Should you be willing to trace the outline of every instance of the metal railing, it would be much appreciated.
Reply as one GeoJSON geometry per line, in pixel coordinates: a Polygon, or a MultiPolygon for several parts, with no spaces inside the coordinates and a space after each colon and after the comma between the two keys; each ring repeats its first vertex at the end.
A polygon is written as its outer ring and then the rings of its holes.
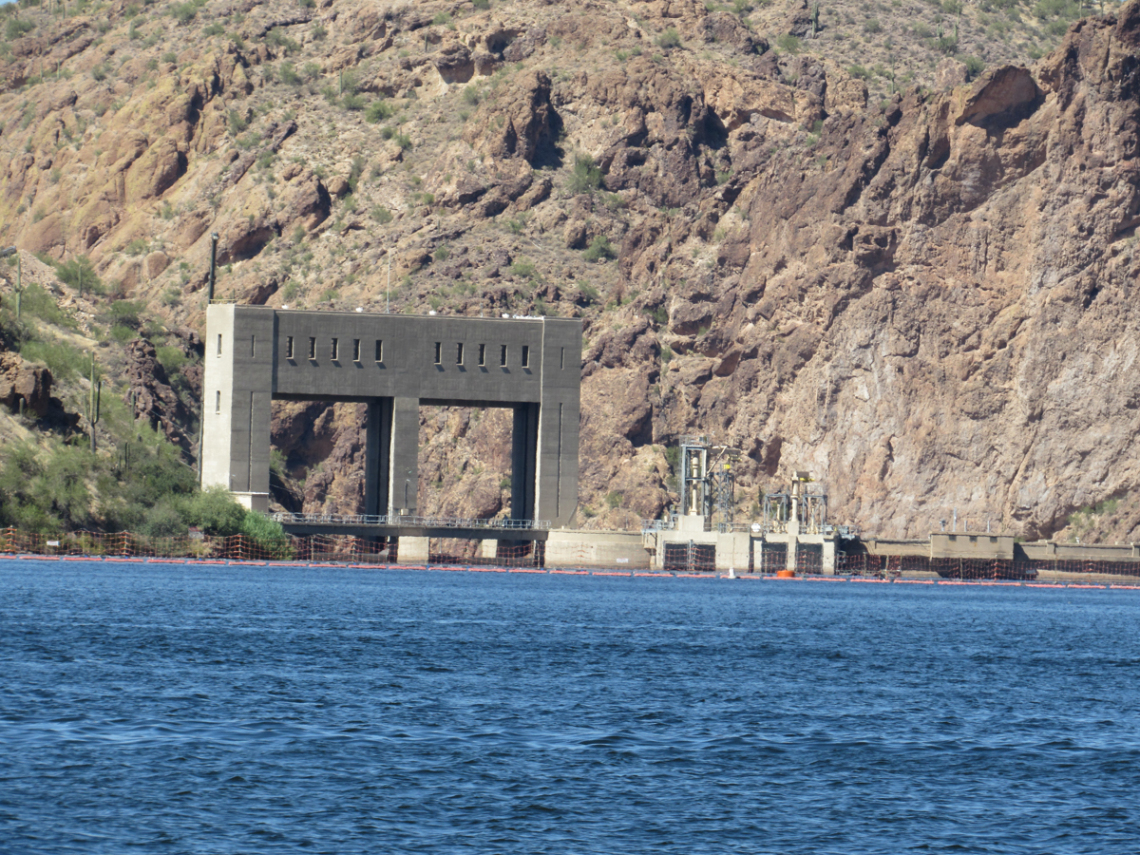
{"type": "Polygon", "coordinates": [[[550,530],[550,521],[503,518],[499,519],[473,519],[400,515],[358,515],[290,513],[272,513],[270,518],[285,525],[304,524],[402,526],[429,528],[503,530],[550,530]]]}

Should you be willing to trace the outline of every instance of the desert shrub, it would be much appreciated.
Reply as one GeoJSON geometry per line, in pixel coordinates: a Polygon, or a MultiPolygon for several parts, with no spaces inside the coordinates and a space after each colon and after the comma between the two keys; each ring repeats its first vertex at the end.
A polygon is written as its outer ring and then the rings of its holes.
{"type": "Polygon", "coordinates": [[[29,361],[42,363],[48,367],[57,381],[87,375],[89,366],[89,357],[77,348],[63,341],[48,341],[35,339],[26,342],[21,346],[20,353],[23,358],[29,361]]]}
{"type": "Polygon", "coordinates": [[[278,559],[288,558],[292,556],[289,540],[280,523],[262,514],[250,511],[246,513],[242,524],[241,533],[254,540],[257,545],[269,553],[271,557],[278,559]]]}
{"type": "Polygon", "coordinates": [[[65,284],[78,290],[81,294],[87,291],[95,293],[103,293],[102,284],[94,269],[93,264],[87,256],[79,256],[57,265],[56,270],[58,279],[65,284]]]}
{"type": "Polygon", "coordinates": [[[583,256],[584,260],[591,262],[610,260],[616,257],[616,253],[611,243],[607,237],[603,235],[598,235],[591,242],[590,246],[584,251],[583,256]]]}
{"type": "Polygon", "coordinates": [[[181,509],[184,520],[190,525],[200,528],[205,534],[217,536],[230,536],[241,533],[247,510],[235,502],[229,492],[220,486],[214,486],[202,491],[194,493],[184,499],[181,509]]]}
{"type": "Polygon", "coordinates": [[[170,376],[178,372],[183,368],[187,361],[186,355],[180,348],[171,346],[161,346],[156,349],[156,356],[159,362],[167,373],[170,376]]]}
{"type": "Polygon", "coordinates": [[[965,65],[968,79],[973,80],[985,70],[985,62],[978,57],[970,56],[963,59],[965,65]]]}
{"type": "Polygon", "coordinates": [[[587,154],[577,154],[575,160],[570,178],[566,187],[572,194],[593,193],[602,183],[602,174],[600,168],[596,165],[593,158],[587,154]]]}
{"type": "Polygon", "coordinates": [[[394,114],[393,108],[383,100],[378,100],[370,103],[365,109],[364,120],[374,124],[389,118],[394,114]]]}
{"type": "Polygon", "coordinates": [[[119,300],[112,303],[109,310],[109,314],[113,322],[134,329],[138,329],[140,325],[140,315],[145,309],[145,304],[140,301],[119,300]]]}
{"type": "Polygon", "coordinates": [[[798,54],[802,49],[802,43],[798,36],[791,34],[782,34],[776,38],[776,44],[779,49],[784,52],[794,54],[798,54]]]}
{"type": "Polygon", "coordinates": [[[31,21],[17,17],[13,17],[6,22],[5,31],[6,38],[9,40],[20,38],[35,29],[35,23],[31,21]]]}
{"type": "Polygon", "coordinates": [[[656,42],[658,46],[664,49],[669,49],[676,48],[681,46],[681,40],[677,30],[673,27],[669,27],[657,37],[656,42]]]}
{"type": "Polygon", "coordinates": [[[278,79],[283,83],[293,86],[297,86],[301,85],[303,81],[301,76],[297,71],[294,64],[291,62],[285,61],[280,64],[278,71],[278,79]]]}

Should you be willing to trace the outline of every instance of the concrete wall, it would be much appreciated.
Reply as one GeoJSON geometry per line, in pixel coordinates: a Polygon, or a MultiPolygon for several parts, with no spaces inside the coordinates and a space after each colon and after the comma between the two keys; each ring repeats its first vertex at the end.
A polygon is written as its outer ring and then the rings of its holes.
{"type": "Polygon", "coordinates": [[[577,508],[581,323],[570,319],[476,319],[324,312],[278,311],[270,308],[219,304],[208,307],[203,432],[203,486],[218,484],[268,503],[270,401],[274,399],[361,401],[369,403],[367,434],[366,513],[416,512],[418,432],[419,404],[514,407],[517,413],[513,466],[512,513],[516,518],[545,520],[557,527],[571,523],[577,508]]]}
{"type": "Polygon", "coordinates": [[[545,564],[549,567],[585,567],[647,569],[651,566],[651,553],[644,548],[641,534],[637,532],[607,532],[576,530],[551,531],[545,547],[545,564]]]}
{"type": "Polygon", "coordinates": [[[936,559],[989,560],[1003,560],[1012,561],[1014,557],[1014,535],[973,532],[945,532],[930,534],[930,558],[936,559]]]}

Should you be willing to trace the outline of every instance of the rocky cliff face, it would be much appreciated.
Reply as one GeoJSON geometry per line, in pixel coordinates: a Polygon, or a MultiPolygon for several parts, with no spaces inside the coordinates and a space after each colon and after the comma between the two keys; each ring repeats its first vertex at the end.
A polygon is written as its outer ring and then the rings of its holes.
{"type": "MultiPolygon", "coordinates": [[[[1140,475],[1132,460],[1139,394],[1134,311],[1140,6],[1075,24],[1056,51],[1030,67],[1000,64],[952,90],[913,89],[868,103],[866,83],[829,60],[788,49],[788,33],[804,34],[806,6],[770,7],[750,20],[688,0],[607,3],[367,4],[324,0],[315,7],[248,2],[207,8],[216,27],[112,6],[106,29],[95,18],[47,19],[13,44],[4,66],[3,141],[14,154],[0,182],[0,240],[61,257],[88,252],[102,271],[172,328],[199,325],[210,231],[221,234],[222,293],[259,303],[475,314],[506,311],[571,313],[583,318],[582,517],[586,525],[622,525],[662,512],[672,497],[664,447],[681,434],[702,433],[745,452],[738,473],[741,511],[793,469],[812,469],[829,487],[832,519],[885,535],[921,535],[952,515],[1031,536],[1056,532],[1074,510],[1131,492],[1140,475]],[[71,73],[42,79],[45,61],[71,73]]],[[[442,513],[491,515],[506,508],[507,421],[462,410],[422,414],[421,508],[442,513]]],[[[286,453],[281,500],[311,509],[353,509],[361,499],[361,420],[356,408],[290,405],[276,409],[275,442],[286,453]]],[[[1111,523],[1116,536],[1133,536],[1140,511],[1111,523]]]]}

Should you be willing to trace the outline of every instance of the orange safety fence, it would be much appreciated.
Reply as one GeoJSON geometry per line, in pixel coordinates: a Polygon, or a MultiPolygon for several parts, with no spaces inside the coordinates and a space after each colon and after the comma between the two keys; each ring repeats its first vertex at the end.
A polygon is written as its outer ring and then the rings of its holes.
{"type": "MultiPolygon", "coordinates": [[[[593,544],[559,545],[557,559],[548,564],[546,543],[445,538],[394,538],[329,535],[286,536],[282,541],[266,544],[244,535],[223,537],[195,534],[173,537],[151,537],[129,532],[106,533],[84,531],[45,535],[0,528],[0,554],[248,561],[283,561],[371,565],[408,564],[526,568],[562,567],[629,572],[639,571],[714,575],[717,571],[716,546],[699,544],[665,544],[663,566],[632,565],[622,559],[600,560],[593,544]]],[[[1043,560],[1020,561],[936,559],[923,556],[881,556],[862,553],[836,554],[834,574],[844,577],[896,578],[905,573],[929,573],[945,580],[1035,580],[1043,573],[1140,577],[1140,561],[1043,560]]],[[[788,568],[784,544],[765,544],[750,556],[746,566],[736,566],[736,574],[771,575],[788,568]]],[[[821,549],[801,549],[796,550],[794,566],[798,576],[810,576],[826,572],[821,549]]]]}

